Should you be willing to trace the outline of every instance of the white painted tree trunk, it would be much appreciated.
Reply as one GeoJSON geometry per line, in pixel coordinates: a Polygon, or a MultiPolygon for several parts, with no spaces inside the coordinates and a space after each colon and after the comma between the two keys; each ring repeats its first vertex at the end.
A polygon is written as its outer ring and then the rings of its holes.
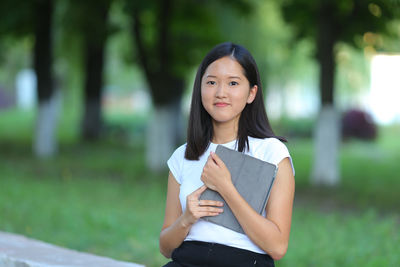
{"type": "Polygon", "coordinates": [[[35,156],[42,158],[50,157],[56,154],[57,150],[57,145],[56,132],[59,114],[61,106],[61,93],[59,90],[55,90],[51,98],[45,101],[39,102],[38,112],[36,122],[36,127],[34,137],[33,148],[35,156]]]}
{"type": "Polygon", "coordinates": [[[317,185],[323,185],[334,186],[340,184],[339,155],[339,150],[341,139],[341,134],[340,117],[338,112],[332,105],[324,105],[321,109],[314,133],[314,157],[312,174],[311,179],[312,184],[317,185]]]}
{"type": "Polygon", "coordinates": [[[163,170],[167,167],[166,163],[176,147],[177,143],[181,140],[183,132],[183,127],[180,100],[170,104],[171,105],[155,107],[148,125],[147,131],[146,156],[147,166],[153,171],[157,172],[163,170]]]}

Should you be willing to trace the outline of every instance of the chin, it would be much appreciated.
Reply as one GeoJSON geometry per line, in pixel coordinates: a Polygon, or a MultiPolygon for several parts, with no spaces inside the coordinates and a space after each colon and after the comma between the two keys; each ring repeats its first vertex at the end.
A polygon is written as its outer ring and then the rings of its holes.
{"type": "Polygon", "coordinates": [[[220,117],[215,116],[213,117],[212,117],[214,122],[219,123],[227,123],[231,122],[235,120],[235,118],[228,117],[230,118],[219,116],[220,117]]]}

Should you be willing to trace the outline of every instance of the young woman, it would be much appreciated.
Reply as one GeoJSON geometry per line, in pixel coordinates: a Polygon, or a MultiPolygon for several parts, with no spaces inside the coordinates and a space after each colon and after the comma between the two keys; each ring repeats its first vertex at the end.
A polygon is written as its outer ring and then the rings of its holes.
{"type": "Polygon", "coordinates": [[[287,250],[290,230],[294,192],[294,170],[291,158],[282,138],[275,136],[269,124],[264,105],[259,73],[255,61],[249,52],[242,46],[230,43],[223,43],[215,47],[206,55],[198,69],[194,84],[188,129],[187,142],[176,150],[168,161],[169,172],[165,217],[160,237],[160,251],[165,257],[173,259],[166,266],[274,266],[274,261],[283,257],[287,250]],[[253,210],[237,191],[232,183],[230,174],[224,163],[214,152],[218,143],[222,145],[260,159],[278,165],[278,170],[265,211],[262,215],[253,210]],[[199,200],[199,196],[208,188],[216,191],[225,199],[246,234],[242,234],[202,219],[205,216],[216,216],[222,212],[224,208],[220,202],[208,200],[199,200]]]}

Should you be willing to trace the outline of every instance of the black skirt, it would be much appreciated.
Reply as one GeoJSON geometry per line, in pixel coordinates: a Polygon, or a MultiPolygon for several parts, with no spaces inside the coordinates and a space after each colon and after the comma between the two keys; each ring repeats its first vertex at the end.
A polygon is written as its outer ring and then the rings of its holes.
{"type": "Polygon", "coordinates": [[[275,266],[272,258],[267,254],[262,254],[243,249],[223,245],[215,243],[202,242],[196,241],[184,241],[180,246],[173,251],[172,256],[172,261],[163,266],[166,267],[226,267],[231,267],[264,266],[271,267],[275,266]]]}

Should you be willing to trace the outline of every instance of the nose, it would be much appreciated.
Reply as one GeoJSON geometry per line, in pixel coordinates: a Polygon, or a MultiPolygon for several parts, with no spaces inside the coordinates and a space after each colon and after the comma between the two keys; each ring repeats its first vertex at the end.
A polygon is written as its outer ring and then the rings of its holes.
{"type": "Polygon", "coordinates": [[[219,84],[216,91],[216,95],[214,95],[218,98],[222,98],[226,96],[226,89],[224,85],[223,84],[219,84]]]}

